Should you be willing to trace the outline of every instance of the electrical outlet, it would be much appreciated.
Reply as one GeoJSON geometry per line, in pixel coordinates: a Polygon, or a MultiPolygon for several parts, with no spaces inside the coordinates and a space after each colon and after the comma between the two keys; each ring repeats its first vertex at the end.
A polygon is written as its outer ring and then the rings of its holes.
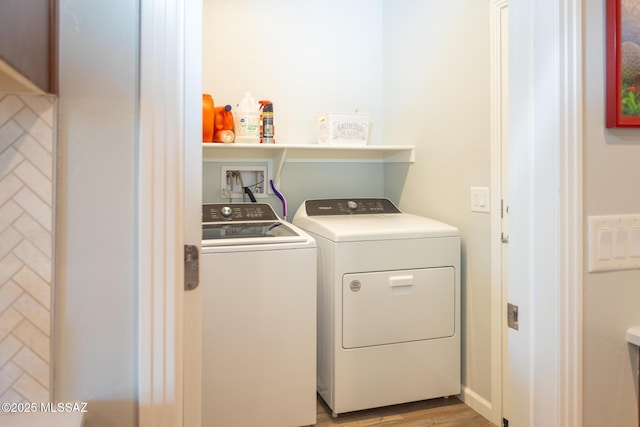
{"type": "Polygon", "coordinates": [[[224,199],[242,199],[247,201],[251,201],[250,196],[246,190],[248,188],[255,198],[267,198],[267,166],[222,166],[221,171],[221,197],[224,199]]]}

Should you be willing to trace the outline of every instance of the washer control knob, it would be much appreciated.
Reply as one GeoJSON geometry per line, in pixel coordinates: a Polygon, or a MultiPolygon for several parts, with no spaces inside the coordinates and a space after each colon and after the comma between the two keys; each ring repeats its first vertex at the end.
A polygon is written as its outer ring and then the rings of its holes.
{"type": "Polygon", "coordinates": [[[221,210],[221,215],[226,218],[230,217],[232,215],[232,211],[231,207],[227,206],[223,206],[221,210]]]}
{"type": "Polygon", "coordinates": [[[352,211],[357,209],[358,205],[357,206],[357,202],[351,200],[347,202],[347,208],[352,211]]]}

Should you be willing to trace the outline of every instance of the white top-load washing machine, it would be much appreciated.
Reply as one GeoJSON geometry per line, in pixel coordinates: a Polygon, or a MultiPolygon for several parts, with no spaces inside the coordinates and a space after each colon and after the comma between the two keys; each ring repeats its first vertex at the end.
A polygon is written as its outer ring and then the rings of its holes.
{"type": "Polygon", "coordinates": [[[314,239],[295,226],[280,219],[268,204],[255,203],[203,204],[203,231],[201,265],[201,281],[203,305],[202,427],[302,426],[316,424],[316,245],[314,239]]]}
{"type": "Polygon", "coordinates": [[[458,230],[452,226],[427,218],[401,212],[392,202],[386,199],[328,199],[305,201],[295,215],[293,223],[315,237],[318,248],[318,391],[335,415],[350,411],[460,394],[460,240],[458,230]]]}

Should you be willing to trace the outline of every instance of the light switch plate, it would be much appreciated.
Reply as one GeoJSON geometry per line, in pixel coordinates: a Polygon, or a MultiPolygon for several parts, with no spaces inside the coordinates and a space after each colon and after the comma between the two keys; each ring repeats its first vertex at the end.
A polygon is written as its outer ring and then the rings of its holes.
{"type": "Polygon", "coordinates": [[[588,272],[634,269],[640,269],[640,214],[623,215],[588,216],[588,272]]]}
{"type": "Polygon", "coordinates": [[[471,211],[474,212],[490,213],[490,192],[488,187],[471,187],[470,191],[471,199],[471,211]]]}

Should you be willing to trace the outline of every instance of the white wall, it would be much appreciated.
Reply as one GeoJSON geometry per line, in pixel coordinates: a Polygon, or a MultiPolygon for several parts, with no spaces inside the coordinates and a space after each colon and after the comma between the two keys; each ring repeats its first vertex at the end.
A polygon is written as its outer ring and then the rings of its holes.
{"type": "MultiPolygon", "coordinates": [[[[638,357],[637,350],[627,344],[625,335],[628,328],[640,324],[640,270],[630,270],[617,272],[585,273],[584,288],[584,427],[611,425],[623,427],[634,427],[638,425],[638,392],[637,375],[638,357]]],[[[603,1],[587,0],[585,4],[585,64],[584,68],[585,84],[585,181],[584,186],[586,215],[598,215],[640,213],[640,199],[638,189],[640,178],[640,129],[605,129],[605,63],[604,26],[605,18],[603,1]]]]}
{"type": "Polygon", "coordinates": [[[87,425],[123,427],[136,425],[136,281],[136,158],[139,4],[137,0],[117,0],[108,2],[65,2],[60,5],[59,61],[60,65],[57,207],[55,310],[55,383],[54,396],[57,401],[89,401],[87,425]]]}
{"type": "MultiPolygon", "coordinates": [[[[268,99],[273,101],[277,143],[292,144],[316,143],[316,117],[323,112],[356,111],[370,113],[372,122],[370,144],[383,144],[384,123],[382,93],[383,54],[382,47],[382,0],[360,0],[345,2],[333,0],[315,4],[311,14],[307,4],[291,0],[279,0],[266,3],[255,0],[228,1],[204,0],[203,8],[203,92],[211,94],[216,105],[231,104],[234,108],[248,90],[257,99],[268,99]]],[[[279,190],[287,197],[289,220],[303,201],[308,198],[360,196],[365,197],[382,197],[384,172],[381,165],[357,163],[287,163],[284,169],[279,190]]],[[[205,162],[204,167],[203,202],[220,202],[220,166],[230,163],[205,162]]],[[[267,200],[280,213],[280,201],[273,195],[267,200]]]]}
{"type": "Polygon", "coordinates": [[[235,107],[249,90],[257,100],[268,99],[273,101],[277,143],[300,144],[316,142],[315,122],[318,115],[327,112],[357,111],[371,114],[373,125],[371,143],[383,144],[382,84],[383,60],[382,43],[382,0],[329,0],[316,3],[311,7],[305,2],[286,0],[276,0],[266,3],[259,0],[239,0],[231,2],[220,0],[204,0],[203,5],[203,92],[211,94],[216,105],[230,104],[235,107]]]}
{"type": "Polygon", "coordinates": [[[385,56],[384,87],[385,142],[416,145],[416,164],[410,168],[403,187],[401,180],[405,178],[393,167],[389,167],[385,175],[388,194],[401,192],[400,207],[406,211],[432,217],[458,227],[462,236],[463,368],[463,384],[486,401],[491,401],[491,338],[490,215],[470,212],[470,187],[490,187],[489,68],[489,3],[480,1],[450,1],[391,0],[384,2],[384,52],[385,56]]]}
{"type": "MultiPolygon", "coordinates": [[[[236,104],[248,89],[257,98],[267,98],[274,101],[277,143],[311,143],[315,141],[314,119],[319,112],[358,110],[373,114],[372,144],[415,144],[417,161],[412,165],[313,164],[291,163],[284,168],[281,187],[291,203],[290,216],[305,197],[386,196],[399,203],[403,210],[436,218],[459,228],[463,239],[463,380],[466,387],[482,399],[491,402],[490,267],[489,215],[470,212],[470,187],[490,185],[489,90],[489,3],[466,0],[447,1],[401,0],[332,0],[318,3],[310,10],[305,3],[294,0],[280,0],[267,3],[256,0],[234,1],[204,0],[204,58],[203,91],[212,94],[216,104],[236,104]]],[[[203,201],[214,201],[220,173],[212,164],[204,164],[203,201]]]]}

